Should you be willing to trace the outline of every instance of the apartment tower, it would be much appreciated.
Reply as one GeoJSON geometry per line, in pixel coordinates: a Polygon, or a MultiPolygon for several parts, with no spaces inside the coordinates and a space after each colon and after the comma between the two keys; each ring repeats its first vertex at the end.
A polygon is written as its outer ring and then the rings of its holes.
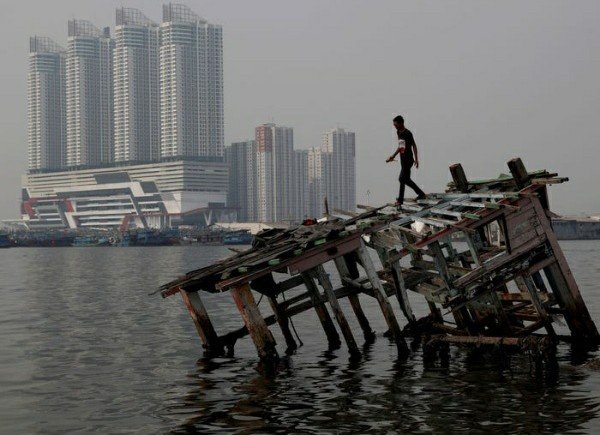
{"type": "Polygon", "coordinates": [[[171,3],[163,6],[163,22],[160,26],[160,88],[161,110],[161,154],[163,158],[175,156],[211,156],[222,157],[224,148],[223,93],[223,62],[222,29],[220,25],[211,24],[197,15],[187,6],[171,3]]]}
{"type": "Polygon", "coordinates": [[[68,24],[68,39],[66,63],[66,165],[70,167],[86,166],[110,163],[113,159],[113,117],[112,58],[113,44],[108,27],[101,31],[88,21],[82,20],[70,20],[68,24]]]}
{"type": "Polygon", "coordinates": [[[49,38],[35,36],[30,38],[29,70],[28,75],[28,124],[29,170],[59,169],[64,165],[66,132],[65,117],[65,50],[49,38]]]}
{"type": "Polygon", "coordinates": [[[159,82],[159,26],[136,9],[123,7],[116,10],[115,45],[113,59],[114,69],[114,161],[140,162],[157,161],[160,157],[160,105],[159,82]]]}

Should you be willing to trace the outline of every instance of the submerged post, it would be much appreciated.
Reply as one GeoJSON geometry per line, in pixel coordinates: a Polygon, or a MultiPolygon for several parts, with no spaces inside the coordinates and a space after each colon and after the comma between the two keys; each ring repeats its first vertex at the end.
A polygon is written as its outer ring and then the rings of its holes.
{"type": "Polygon", "coordinates": [[[178,290],[191,316],[199,336],[203,344],[206,354],[210,356],[214,355],[216,356],[224,354],[224,347],[215,331],[211,321],[198,293],[198,292],[189,293],[182,289],[178,290]]]}
{"type": "Polygon", "coordinates": [[[273,360],[278,358],[276,347],[276,342],[269,329],[257,306],[248,283],[239,286],[231,289],[232,296],[241,315],[258,352],[260,358],[264,360],[273,360]]]}

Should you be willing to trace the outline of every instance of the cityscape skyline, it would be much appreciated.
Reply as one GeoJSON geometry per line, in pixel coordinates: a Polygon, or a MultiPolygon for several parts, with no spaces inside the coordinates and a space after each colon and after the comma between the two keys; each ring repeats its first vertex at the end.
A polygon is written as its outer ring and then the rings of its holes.
{"type": "MultiPolygon", "coordinates": [[[[449,179],[447,166],[460,160],[471,178],[506,171],[501,163],[519,154],[531,168],[548,167],[572,179],[552,192],[556,212],[596,213],[600,210],[599,199],[583,200],[582,192],[595,183],[593,167],[596,134],[591,115],[596,110],[589,98],[599,64],[580,50],[598,35],[590,20],[597,5],[585,1],[576,9],[529,7],[527,12],[538,17],[532,26],[521,27],[524,5],[510,1],[502,7],[489,4],[468,10],[473,19],[460,29],[447,26],[465,14],[465,8],[439,4],[416,4],[381,1],[367,9],[352,1],[342,7],[311,1],[297,5],[261,0],[253,8],[243,2],[192,4],[201,14],[227,26],[227,50],[224,61],[228,67],[226,105],[227,124],[226,144],[245,139],[249,128],[267,119],[296,127],[295,143],[304,149],[318,143],[322,131],[341,121],[359,134],[357,181],[359,202],[381,203],[392,196],[387,186],[397,178],[397,165],[381,165],[394,143],[389,119],[396,113],[403,114],[418,143],[422,165],[415,175],[426,191],[439,190],[449,179]],[[336,24],[324,27],[312,26],[316,17],[336,24]],[[506,142],[503,138],[508,127],[519,140],[506,142]],[[435,72],[441,61],[447,70],[443,77],[435,72]],[[286,23],[285,17],[293,15],[295,24],[286,23]],[[422,34],[418,41],[405,35],[422,34]],[[569,143],[569,153],[558,144],[569,143]],[[400,49],[402,56],[392,54],[400,49]],[[548,56],[549,43],[553,54],[548,56]]],[[[0,197],[4,218],[15,217],[20,174],[26,167],[27,155],[22,151],[26,140],[25,74],[27,58],[22,55],[29,34],[44,34],[64,46],[65,18],[82,17],[98,24],[113,23],[115,8],[123,5],[141,8],[154,21],[160,21],[161,1],[79,2],[60,0],[48,5],[23,2],[12,5],[2,17],[4,44],[5,78],[1,84],[4,101],[2,114],[4,187],[0,197]]]]}

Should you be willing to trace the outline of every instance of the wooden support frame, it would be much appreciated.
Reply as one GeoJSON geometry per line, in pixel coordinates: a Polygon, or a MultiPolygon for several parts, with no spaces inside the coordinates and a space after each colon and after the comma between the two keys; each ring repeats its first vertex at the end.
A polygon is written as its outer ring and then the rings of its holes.
{"type": "Polygon", "coordinates": [[[409,352],[407,344],[403,336],[395,315],[378,276],[370,256],[364,243],[361,240],[361,246],[357,252],[360,261],[373,287],[374,294],[379,304],[389,329],[392,338],[396,343],[399,352],[401,356],[406,356],[409,352]]]}
{"type": "Polygon", "coordinates": [[[184,290],[180,289],[180,293],[183,301],[189,312],[203,345],[205,352],[208,356],[219,356],[224,354],[224,347],[215,330],[198,292],[189,293],[184,290]]]}
{"type": "Polygon", "coordinates": [[[360,350],[359,350],[353,335],[352,330],[342,310],[329,278],[322,265],[319,265],[310,272],[318,281],[321,285],[334,314],[334,316],[345,340],[348,348],[349,353],[353,356],[360,356],[361,354],[360,350]]]}
{"type": "Polygon", "coordinates": [[[341,341],[338,333],[334,325],[330,315],[321,299],[320,293],[317,286],[314,281],[313,278],[309,272],[303,272],[302,275],[306,287],[313,306],[322,326],[327,338],[330,349],[338,349],[341,345],[341,341]]]}
{"type": "Polygon", "coordinates": [[[248,331],[256,347],[259,357],[263,360],[276,360],[278,357],[275,340],[259,310],[251,290],[249,284],[245,284],[231,289],[231,293],[248,331]]]}
{"type": "MultiPolygon", "coordinates": [[[[350,294],[348,299],[357,319],[363,333],[364,338],[367,343],[371,342],[375,339],[375,334],[370,325],[369,321],[364,312],[357,294],[350,294]]],[[[344,278],[353,279],[345,257],[341,256],[336,258],[334,261],[339,274],[342,279],[344,283],[344,278]]]]}
{"type": "Polygon", "coordinates": [[[298,347],[297,343],[294,339],[289,326],[289,319],[284,309],[281,308],[275,297],[270,296],[268,299],[274,314],[277,322],[281,330],[283,336],[286,342],[287,347],[285,353],[289,355],[293,353],[298,347]]]}

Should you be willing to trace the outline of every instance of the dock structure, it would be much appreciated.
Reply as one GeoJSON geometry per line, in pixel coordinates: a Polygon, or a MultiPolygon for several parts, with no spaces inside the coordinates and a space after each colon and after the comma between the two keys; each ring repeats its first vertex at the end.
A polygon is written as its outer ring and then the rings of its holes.
{"type": "Polygon", "coordinates": [[[163,298],[180,294],[192,318],[207,355],[231,354],[237,339],[250,335],[262,360],[278,358],[277,344],[269,328],[277,324],[285,340],[285,353],[293,353],[298,346],[290,329],[290,318],[307,310],[314,310],[331,348],[339,348],[343,339],[352,357],[361,355],[356,335],[361,332],[365,341],[373,340],[373,332],[357,295],[362,294],[375,298],[387,325],[389,338],[394,341],[402,357],[410,352],[407,337],[424,337],[424,347],[434,351],[442,344],[507,346],[517,350],[543,352],[553,348],[559,339],[588,344],[600,342],[600,337],[553,231],[550,220],[547,186],[568,180],[546,170],[528,172],[519,158],[507,162],[511,174],[492,179],[469,181],[460,163],[450,166],[452,180],[445,193],[428,195],[427,199],[405,204],[400,208],[390,205],[376,207],[358,206],[365,212],[359,213],[335,210],[323,219],[287,229],[273,229],[257,234],[252,248],[190,273],[159,288],[163,298]],[[216,331],[201,297],[205,292],[229,294],[235,302],[244,324],[238,329],[221,334],[216,331]],[[408,291],[416,292],[426,299],[430,313],[421,319],[415,316],[408,297],[408,291]],[[339,302],[346,297],[361,330],[354,332],[339,302]],[[253,291],[267,299],[273,313],[267,316],[259,310],[253,291]],[[335,288],[323,265],[332,261],[342,286],[335,288]],[[570,331],[569,337],[554,331],[555,321],[562,316],[570,331]],[[305,288],[301,293],[285,298],[285,293],[298,287],[305,288]],[[383,269],[378,271],[373,261],[374,255],[379,257],[383,269]],[[399,313],[406,319],[406,327],[400,328],[399,313]]]}

